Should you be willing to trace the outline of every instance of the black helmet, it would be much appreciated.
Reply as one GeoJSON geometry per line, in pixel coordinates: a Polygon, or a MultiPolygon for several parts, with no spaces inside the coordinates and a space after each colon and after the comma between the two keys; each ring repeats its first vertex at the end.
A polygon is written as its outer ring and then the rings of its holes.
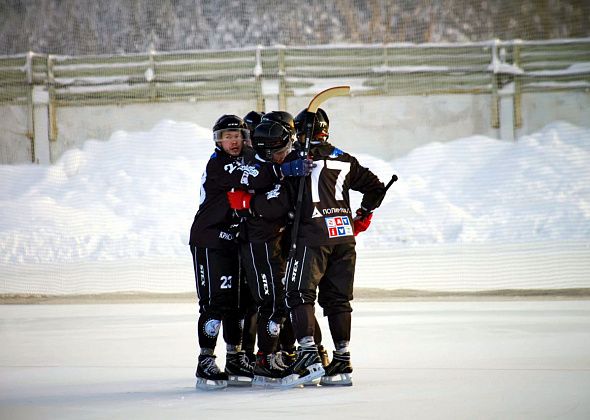
{"type": "Polygon", "coordinates": [[[243,119],[245,123],[250,131],[252,136],[255,128],[260,122],[263,117],[264,113],[259,112],[255,111],[250,111],[249,113],[245,115],[243,119]]]}
{"type": "MultiPolygon", "coordinates": [[[[322,108],[318,108],[316,112],[315,117],[313,128],[312,140],[316,140],[323,141],[327,140],[329,136],[329,119],[326,113],[322,108]]],[[[294,122],[296,133],[298,136],[304,134],[305,134],[305,119],[307,112],[307,107],[295,117],[294,122]]]]}
{"type": "Polygon", "coordinates": [[[213,136],[215,143],[221,140],[222,133],[225,131],[241,131],[243,139],[249,139],[249,131],[246,125],[243,120],[239,117],[235,115],[223,115],[218,119],[214,125],[213,130],[213,136]]]}
{"type": "Polygon", "coordinates": [[[263,122],[265,120],[277,122],[284,126],[294,134],[295,134],[294,118],[291,114],[285,111],[272,111],[265,114],[262,118],[263,122]]]}
{"type": "Polygon", "coordinates": [[[259,156],[271,162],[273,153],[280,151],[291,146],[292,133],[283,124],[276,122],[263,119],[260,124],[256,128],[253,137],[253,147],[259,156]]]}

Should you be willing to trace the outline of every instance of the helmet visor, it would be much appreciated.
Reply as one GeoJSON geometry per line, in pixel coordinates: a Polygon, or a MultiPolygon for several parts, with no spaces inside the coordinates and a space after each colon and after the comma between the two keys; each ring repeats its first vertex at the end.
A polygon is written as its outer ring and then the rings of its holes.
{"type": "Polygon", "coordinates": [[[219,142],[223,140],[223,133],[228,132],[237,132],[241,133],[242,140],[246,141],[250,139],[250,132],[246,129],[227,128],[223,129],[217,130],[213,132],[213,138],[215,142],[219,142]]]}
{"type": "Polygon", "coordinates": [[[288,154],[292,149],[292,142],[290,139],[285,146],[277,149],[273,149],[272,152],[274,154],[281,154],[283,153],[288,154]]]}

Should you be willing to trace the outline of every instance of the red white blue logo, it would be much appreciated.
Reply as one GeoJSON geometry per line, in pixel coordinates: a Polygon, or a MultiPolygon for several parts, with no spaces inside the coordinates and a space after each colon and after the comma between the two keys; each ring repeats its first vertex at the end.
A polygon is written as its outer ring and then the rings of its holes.
{"type": "Polygon", "coordinates": [[[353,236],[353,230],[348,216],[336,216],[324,218],[327,226],[329,238],[333,238],[347,236],[353,236]]]}

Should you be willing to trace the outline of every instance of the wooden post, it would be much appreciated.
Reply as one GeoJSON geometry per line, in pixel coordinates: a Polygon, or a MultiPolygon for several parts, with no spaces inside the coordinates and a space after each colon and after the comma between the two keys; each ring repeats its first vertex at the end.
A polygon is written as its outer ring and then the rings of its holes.
{"type": "Polygon", "coordinates": [[[491,74],[492,78],[491,82],[492,86],[491,111],[491,122],[492,128],[500,128],[501,123],[500,120],[500,101],[498,89],[499,76],[496,72],[496,67],[498,63],[499,59],[498,54],[498,48],[499,40],[495,39],[491,49],[491,74]]]}
{"type": "MultiPolygon", "coordinates": [[[[514,119],[514,129],[521,128],[522,126],[522,111],[521,107],[522,103],[522,86],[521,75],[515,73],[514,78],[514,95],[513,99],[514,119]]],[[[520,68],[521,66],[520,52],[521,50],[521,40],[515,40],[513,47],[513,66],[520,68]]]]}
{"type": "Polygon", "coordinates": [[[34,126],[34,115],[33,92],[33,75],[32,64],[34,53],[31,51],[29,51],[26,57],[25,69],[27,81],[29,87],[29,91],[27,97],[27,106],[28,110],[27,121],[27,130],[26,135],[29,139],[31,144],[31,162],[35,163],[36,158],[34,137],[35,139],[34,126]]]}
{"type": "Polygon", "coordinates": [[[263,47],[260,45],[258,45],[255,55],[255,62],[254,75],[255,79],[256,101],[256,110],[259,112],[265,112],[265,102],[262,85],[263,77],[263,68],[262,63],[261,52],[263,47]]]}
{"type": "Polygon", "coordinates": [[[279,89],[279,93],[278,97],[279,105],[279,110],[286,110],[287,106],[287,102],[286,98],[287,94],[286,89],[286,83],[285,78],[286,74],[285,55],[285,46],[280,46],[278,49],[278,67],[279,89]]]}
{"type": "Polygon", "coordinates": [[[53,70],[53,63],[54,57],[50,53],[47,57],[48,89],[48,104],[49,126],[49,141],[54,142],[57,140],[58,131],[57,128],[57,122],[55,106],[55,80],[53,70]]]}
{"type": "Polygon", "coordinates": [[[155,52],[153,45],[149,48],[148,58],[149,62],[149,66],[145,73],[145,78],[149,85],[149,95],[150,101],[155,102],[157,97],[157,93],[156,86],[154,80],[156,76],[155,69],[155,62],[154,58],[155,52]]]}

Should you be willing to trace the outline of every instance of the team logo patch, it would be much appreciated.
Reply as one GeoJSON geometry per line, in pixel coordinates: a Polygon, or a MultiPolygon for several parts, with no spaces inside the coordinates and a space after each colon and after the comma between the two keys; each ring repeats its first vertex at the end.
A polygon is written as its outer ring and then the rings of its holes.
{"type": "Polygon", "coordinates": [[[333,217],[324,218],[328,229],[328,234],[329,238],[341,237],[346,236],[353,236],[353,230],[348,216],[337,216],[333,217]]]}
{"type": "Polygon", "coordinates": [[[343,151],[337,148],[334,148],[332,152],[329,157],[332,158],[336,158],[340,156],[344,153],[343,151]]]}
{"type": "Polygon", "coordinates": [[[221,325],[221,321],[219,320],[214,319],[210,319],[205,322],[203,329],[206,336],[210,338],[214,338],[218,335],[221,325]]]}
{"type": "Polygon", "coordinates": [[[270,191],[266,193],[266,197],[268,201],[269,200],[273,198],[279,197],[281,185],[279,184],[275,184],[275,187],[270,191]]]}
{"type": "Polygon", "coordinates": [[[271,337],[278,337],[280,333],[280,324],[277,323],[272,320],[269,320],[267,326],[267,331],[271,337]]]}

